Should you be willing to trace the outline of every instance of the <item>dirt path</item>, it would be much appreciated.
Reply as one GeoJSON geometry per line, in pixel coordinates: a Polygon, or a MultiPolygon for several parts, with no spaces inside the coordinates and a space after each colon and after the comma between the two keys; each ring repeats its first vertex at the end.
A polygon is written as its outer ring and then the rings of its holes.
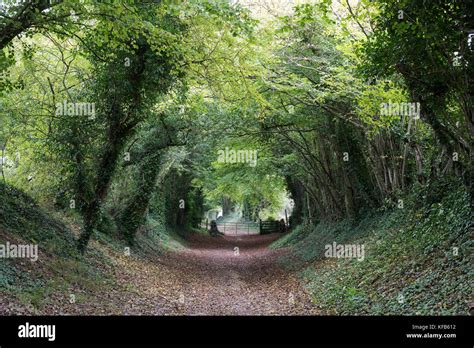
{"type": "MultiPolygon", "coordinates": [[[[182,315],[304,315],[317,314],[301,284],[292,274],[280,267],[276,261],[283,251],[268,249],[268,245],[278,237],[277,235],[234,237],[212,237],[200,235],[192,235],[187,249],[162,255],[151,263],[151,273],[138,270],[138,274],[145,274],[145,276],[128,278],[138,291],[137,295],[147,298],[149,302],[155,303],[154,313],[150,313],[153,309],[146,310],[147,314],[182,315]]],[[[126,314],[137,314],[135,310],[131,310],[126,314]]]]}
{"type": "Polygon", "coordinates": [[[41,298],[45,300],[45,304],[38,309],[26,306],[0,292],[0,314],[89,315],[311,315],[318,314],[302,285],[293,274],[279,266],[277,259],[286,251],[268,249],[269,244],[276,239],[279,235],[259,235],[236,237],[227,236],[215,237],[194,234],[190,236],[187,247],[179,250],[158,255],[127,256],[104,245],[95,244],[109,260],[109,265],[97,264],[108,275],[101,285],[95,281],[86,287],[79,287],[70,281],[67,289],[45,291],[40,293],[41,298]],[[74,294],[76,301],[70,302],[70,294],[74,294]]]}
{"type": "Polygon", "coordinates": [[[302,290],[301,284],[290,274],[277,265],[277,256],[283,252],[268,249],[268,245],[278,236],[273,235],[259,236],[221,237],[193,236],[190,247],[182,252],[170,255],[167,261],[168,266],[185,275],[183,279],[182,295],[181,300],[183,314],[233,314],[238,315],[261,314],[307,314],[311,307],[308,296],[302,290]]]}

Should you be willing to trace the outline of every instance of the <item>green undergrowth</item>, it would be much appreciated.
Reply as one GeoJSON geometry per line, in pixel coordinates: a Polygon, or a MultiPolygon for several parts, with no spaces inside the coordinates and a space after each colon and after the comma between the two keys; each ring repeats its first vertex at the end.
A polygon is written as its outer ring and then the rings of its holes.
{"type": "Polygon", "coordinates": [[[117,265],[111,252],[122,253],[129,251],[132,257],[145,258],[150,255],[158,255],[167,250],[174,250],[181,247],[184,243],[178,232],[166,228],[158,221],[149,217],[138,234],[135,245],[130,246],[120,239],[103,231],[96,231],[94,237],[95,242],[90,244],[84,256],[80,255],[75,249],[77,234],[80,229],[79,219],[73,214],[45,210],[27,194],[6,184],[0,183],[0,244],[4,244],[8,241],[12,244],[37,244],[39,252],[38,260],[0,258],[0,291],[13,302],[30,309],[25,313],[34,314],[40,313],[47,306],[58,302],[69,301],[69,295],[73,289],[85,290],[77,294],[76,303],[87,300],[88,294],[115,287],[115,282],[113,268],[117,265]]]}
{"type": "Polygon", "coordinates": [[[21,191],[3,183],[0,183],[0,229],[6,231],[32,243],[40,244],[44,251],[57,255],[70,255],[75,253],[74,246],[74,236],[70,229],[61,221],[51,217],[48,213],[41,209],[33,199],[21,191]]]}
{"type": "Polygon", "coordinates": [[[471,252],[473,244],[472,237],[472,216],[468,196],[460,185],[451,183],[441,187],[421,189],[405,199],[403,209],[393,208],[367,215],[356,224],[345,221],[334,223],[322,222],[315,226],[299,227],[273,244],[273,247],[290,247],[292,252],[280,261],[288,267],[303,267],[301,274],[313,299],[313,303],[328,313],[350,315],[366,314],[383,315],[469,315],[469,301],[472,297],[473,278],[471,252]],[[325,245],[335,242],[341,244],[364,244],[365,260],[324,257],[325,245]]]}
{"type": "Polygon", "coordinates": [[[159,253],[163,251],[181,249],[186,243],[185,239],[182,237],[183,233],[179,230],[170,228],[165,226],[164,223],[152,216],[148,216],[145,224],[138,234],[137,237],[137,245],[141,250],[157,252],[159,253]]]}

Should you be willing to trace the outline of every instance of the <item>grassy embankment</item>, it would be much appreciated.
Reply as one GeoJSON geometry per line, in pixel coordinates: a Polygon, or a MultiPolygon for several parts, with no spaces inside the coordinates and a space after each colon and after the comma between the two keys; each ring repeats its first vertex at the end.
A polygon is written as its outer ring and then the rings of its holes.
{"type": "Polygon", "coordinates": [[[292,253],[281,261],[289,267],[303,267],[301,275],[313,297],[313,303],[326,312],[334,314],[415,315],[467,315],[472,304],[472,246],[472,213],[467,195],[459,184],[447,183],[434,188],[421,189],[405,199],[403,209],[392,206],[367,214],[355,224],[345,221],[334,223],[321,222],[313,227],[301,226],[274,243],[272,247],[291,247],[292,253]],[[362,262],[355,259],[324,258],[325,245],[335,241],[339,244],[365,244],[365,258],[362,262]]]}
{"type": "MultiPolygon", "coordinates": [[[[80,220],[77,213],[59,212],[41,207],[28,195],[10,186],[0,184],[0,244],[38,244],[38,260],[15,258],[0,258],[0,314],[28,314],[57,313],[59,308],[68,308],[73,293],[76,308],[70,311],[80,311],[80,306],[102,306],[97,294],[134,290],[126,288],[128,284],[118,284],[115,276],[118,269],[127,263],[127,256],[133,260],[145,260],[152,256],[159,256],[163,251],[179,248],[183,240],[175,233],[165,229],[163,225],[152,219],[148,220],[145,227],[138,235],[137,242],[128,255],[127,244],[115,236],[97,231],[95,236],[85,255],[78,254],[75,248],[75,242],[80,230],[80,220]]],[[[120,313],[120,308],[104,308],[107,313],[120,313]]]]}

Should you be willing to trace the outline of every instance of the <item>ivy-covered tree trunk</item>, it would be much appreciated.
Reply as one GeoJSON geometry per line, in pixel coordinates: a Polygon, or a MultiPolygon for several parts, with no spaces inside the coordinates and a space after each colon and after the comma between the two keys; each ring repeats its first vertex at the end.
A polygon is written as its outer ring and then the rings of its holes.
{"type": "Polygon", "coordinates": [[[294,203],[293,209],[290,218],[290,226],[293,227],[298,225],[302,223],[303,219],[304,212],[305,206],[305,193],[304,188],[300,181],[290,176],[287,176],[286,179],[287,186],[294,203]]]}
{"type": "Polygon", "coordinates": [[[113,63],[104,70],[109,79],[112,72],[116,69],[128,69],[123,72],[119,70],[116,76],[125,75],[127,80],[119,82],[122,87],[131,87],[130,91],[116,88],[105,91],[105,95],[108,100],[103,104],[110,106],[109,114],[105,115],[107,126],[107,133],[106,142],[102,148],[100,160],[95,175],[92,180],[94,184],[92,194],[88,194],[80,191],[87,189],[77,185],[78,195],[89,197],[81,203],[81,209],[84,222],[84,228],[78,241],[78,250],[83,253],[93,232],[96,228],[100,220],[100,211],[107,194],[125,144],[135,131],[135,126],[145,117],[141,114],[142,106],[142,86],[146,76],[145,71],[146,57],[151,51],[146,43],[142,42],[136,51],[132,60],[133,66],[127,68],[121,61],[113,63]],[[127,99],[121,97],[127,92],[127,99]]]}
{"type": "Polygon", "coordinates": [[[138,172],[135,192],[127,203],[125,208],[118,219],[120,231],[130,245],[134,244],[135,235],[144,219],[149,206],[150,200],[153,194],[157,178],[160,170],[159,161],[159,156],[155,156],[152,160],[145,161],[140,167],[138,172]]]}
{"type": "Polygon", "coordinates": [[[223,197],[221,201],[223,212],[223,216],[226,216],[230,214],[234,206],[233,202],[227,197],[223,197]]]}

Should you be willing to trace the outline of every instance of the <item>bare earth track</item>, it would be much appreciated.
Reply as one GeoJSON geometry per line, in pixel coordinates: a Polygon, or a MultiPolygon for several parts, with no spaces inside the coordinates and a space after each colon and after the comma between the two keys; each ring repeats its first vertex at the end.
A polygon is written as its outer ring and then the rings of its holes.
{"type": "Polygon", "coordinates": [[[302,286],[296,278],[278,265],[277,258],[284,252],[268,249],[268,245],[278,237],[278,235],[231,237],[211,237],[196,235],[191,238],[190,247],[178,253],[169,254],[164,262],[172,272],[181,275],[182,286],[181,290],[180,313],[186,314],[239,315],[294,315],[311,314],[312,308],[309,297],[303,290],[302,286]]]}
{"type": "Polygon", "coordinates": [[[114,280],[114,285],[104,279],[102,285],[98,284],[85,288],[73,284],[67,289],[45,293],[44,304],[35,308],[23,305],[9,296],[5,297],[0,295],[0,315],[17,314],[77,315],[313,315],[318,314],[303,286],[295,275],[281,267],[276,260],[287,251],[268,249],[269,244],[280,235],[256,235],[236,237],[212,237],[205,235],[193,234],[189,238],[187,247],[155,256],[127,256],[95,242],[94,245],[104,253],[110,261],[110,265],[96,264],[114,280]],[[75,294],[76,303],[69,302],[70,294],[75,294]]]}

